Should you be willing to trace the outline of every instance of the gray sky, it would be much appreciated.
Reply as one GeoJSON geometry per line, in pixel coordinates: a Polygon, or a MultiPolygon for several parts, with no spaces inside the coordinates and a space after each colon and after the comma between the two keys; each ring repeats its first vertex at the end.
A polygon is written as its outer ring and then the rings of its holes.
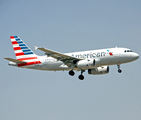
{"type": "Polygon", "coordinates": [[[129,48],[141,55],[141,51],[140,47],[141,43],[141,1],[139,0],[81,0],[42,0],[38,1],[32,0],[0,0],[0,26],[1,40],[0,49],[1,53],[0,56],[1,60],[0,87],[0,120],[95,120],[141,120],[141,72],[140,74],[141,63],[140,59],[131,63],[120,65],[123,71],[120,75],[117,71],[117,66],[110,66],[110,73],[105,75],[98,76],[90,75],[86,72],[84,73],[85,79],[83,82],[78,79],[79,72],[78,71],[74,77],[69,76],[67,71],[63,72],[38,71],[34,70],[24,69],[8,66],[8,62],[2,58],[7,57],[15,58],[14,52],[12,46],[9,36],[14,35],[19,35],[30,48],[38,55],[44,55],[44,53],[34,49],[34,45],[54,50],[62,53],[85,50],[89,50],[112,47],[116,46],[129,48]]]}

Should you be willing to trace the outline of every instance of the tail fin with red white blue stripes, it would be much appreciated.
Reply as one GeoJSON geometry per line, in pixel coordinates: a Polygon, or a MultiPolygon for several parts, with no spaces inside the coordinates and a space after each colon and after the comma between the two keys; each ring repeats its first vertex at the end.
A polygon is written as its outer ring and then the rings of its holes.
{"type": "Polygon", "coordinates": [[[15,36],[10,36],[13,47],[17,60],[21,59],[22,58],[34,57],[32,58],[36,57],[38,56],[23,42],[20,38],[21,37],[15,36]]]}
{"type": "Polygon", "coordinates": [[[39,60],[38,62],[38,58],[36,54],[22,41],[20,37],[16,36],[10,36],[10,37],[13,47],[17,60],[26,62],[30,64],[37,64],[41,62],[39,60]]]}

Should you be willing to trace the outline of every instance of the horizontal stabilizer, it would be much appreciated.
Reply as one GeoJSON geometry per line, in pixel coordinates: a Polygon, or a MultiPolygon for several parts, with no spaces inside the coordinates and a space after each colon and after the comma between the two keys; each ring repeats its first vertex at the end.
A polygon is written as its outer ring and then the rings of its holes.
{"type": "Polygon", "coordinates": [[[10,58],[3,58],[5,59],[13,62],[18,64],[22,63],[26,63],[26,62],[14,59],[10,58]]]}

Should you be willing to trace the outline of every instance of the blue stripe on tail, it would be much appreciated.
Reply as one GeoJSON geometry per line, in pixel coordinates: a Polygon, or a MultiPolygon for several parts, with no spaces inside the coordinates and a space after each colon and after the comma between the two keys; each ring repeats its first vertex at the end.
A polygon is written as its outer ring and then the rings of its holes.
{"type": "Polygon", "coordinates": [[[21,48],[25,55],[29,55],[32,54],[33,56],[34,52],[21,40],[18,36],[14,36],[15,39],[19,45],[20,49],[21,48]]]}

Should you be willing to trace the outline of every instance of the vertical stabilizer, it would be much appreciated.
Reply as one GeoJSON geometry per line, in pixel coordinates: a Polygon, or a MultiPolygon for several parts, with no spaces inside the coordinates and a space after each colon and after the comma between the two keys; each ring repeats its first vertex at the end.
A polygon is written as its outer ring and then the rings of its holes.
{"type": "Polygon", "coordinates": [[[23,42],[20,37],[16,36],[10,36],[10,37],[13,47],[17,60],[29,62],[32,61],[37,61],[37,55],[23,42]]]}

